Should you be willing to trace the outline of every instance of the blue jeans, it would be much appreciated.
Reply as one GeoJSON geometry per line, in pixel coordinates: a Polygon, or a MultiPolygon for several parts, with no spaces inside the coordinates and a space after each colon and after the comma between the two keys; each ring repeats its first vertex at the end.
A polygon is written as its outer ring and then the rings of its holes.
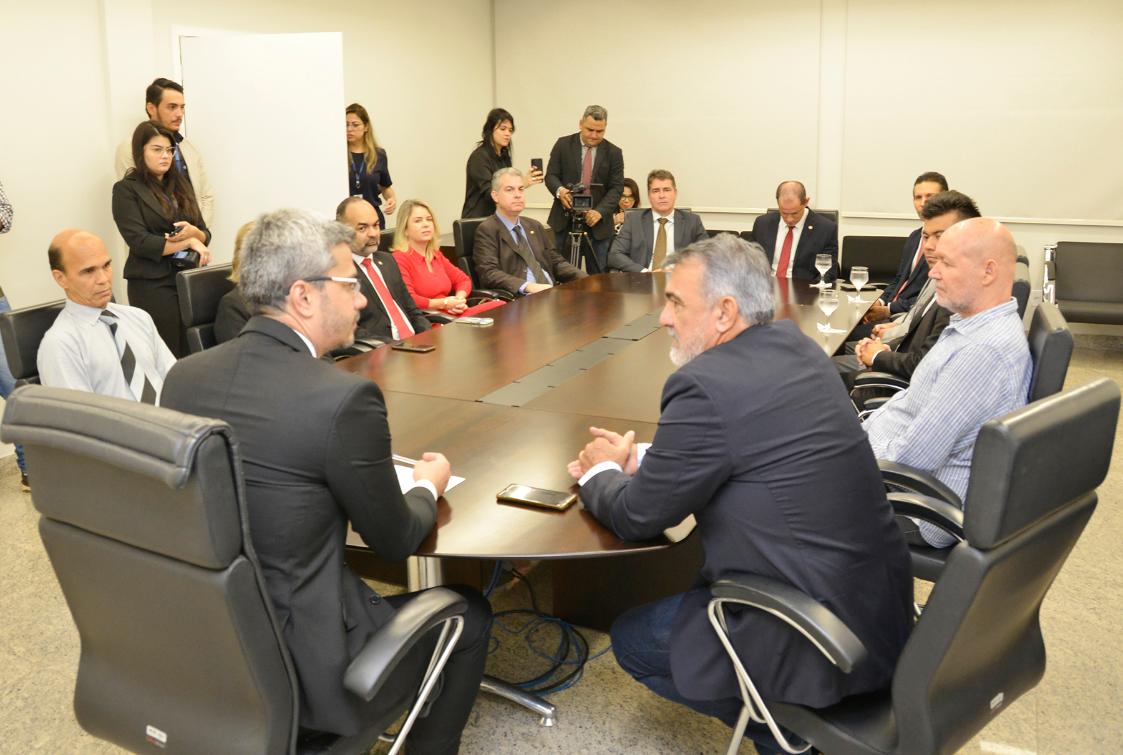
{"type": "MultiPolygon", "coordinates": [[[[684,697],[676,688],[672,679],[670,660],[671,632],[684,596],[680,594],[631,609],[616,619],[610,630],[613,650],[620,667],[659,696],[721,720],[731,727],[735,727],[743,702],[737,697],[714,700],[696,700],[684,697]]],[[[783,752],[765,725],[750,722],[744,736],[751,738],[760,754],[765,755],[783,752]]]]}
{"type": "MultiPolygon", "coordinates": [[[[2,340],[0,340],[0,398],[7,399],[13,390],[15,381],[8,364],[2,340]]],[[[21,473],[26,473],[26,465],[22,446],[17,444],[15,448],[17,463],[21,473]]],[[[6,296],[0,296],[0,313],[10,311],[11,308],[6,296]]]]}

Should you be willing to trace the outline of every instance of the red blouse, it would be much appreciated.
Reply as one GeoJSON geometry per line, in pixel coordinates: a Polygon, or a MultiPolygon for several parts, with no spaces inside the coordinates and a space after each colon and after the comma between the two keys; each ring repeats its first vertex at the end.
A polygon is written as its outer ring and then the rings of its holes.
{"type": "Polygon", "coordinates": [[[456,266],[450,262],[444,254],[438,250],[433,254],[432,269],[428,271],[423,253],[411,249],[407,251],[394,251],[393,255],[398,264],[403,280],[416,305],[424,310],[430,307],[429,300],[452,296],[461,291],[468,293],[473,289],[470,278],[456,266]]]}

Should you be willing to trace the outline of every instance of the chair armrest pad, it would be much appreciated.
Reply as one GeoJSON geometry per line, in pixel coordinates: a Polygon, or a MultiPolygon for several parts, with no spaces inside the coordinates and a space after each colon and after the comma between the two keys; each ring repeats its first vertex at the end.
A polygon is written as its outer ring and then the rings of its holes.
{"type": "Polygon", "coordinates": [[[456,318],[431,310],[423,310],[422,312],[428,321],[435,324],[447,324],[452,322],[456,318]]]}
{"type": "Polygon", "coordinates": [[[795,587],[771,578],[753,574],[737,574],[711,584],[711,594],[714,599],[735,602],[765,611],[781,619],[796,629],[817,647],[829,660],[845,673],[849,673],[866,659],[868,653],[860,639],[829,609],[795,587]]]}
{"type": "Polygon", "coordinates": [[[878,371],[865,371],[855,376],[853,385],[855,389],[862,387],[870,387],[893,388],[900,390],[908,388],[910,384],[908,380],[899,376],[884,372],[878,371]]]}
{"type": "Polygon", "coordinates": [[[952,504],[932,497],[909,492],[892,492],[887,496],[896,514],[913,517],[937,526],[960,539],[964,538],[963,526],[964,520],[964,512],[952,504]]]}
{"type": "Polygon", "coordinates": [[[469,294],[469,299],[478,298],[482,300],[493,299],[497,299],[508,302],[512,301],[517,297],[507,291],[491,289],[473,289],[469,294]]]}
{"type": "Polygon", "coordinates": [[[467,609],[467,601],[456,592],[443,588],[434,588],[423,591],[399,607],[391,619],[374,634],[348,666],[344,678],[344,686],[351,692],[368,701],[373,699],[398,663],[403,659],[410,649],[432,629],[450,618],[464,615],[467,609]]]}
{"type": "Polygon", "coordinates": [[[962,509],[962,502],[957,494],[931,474],[902,464],[879,459],[878,463],[884,482],[888,485],[900,488],[907,491],[942,500],[962,509]]]}

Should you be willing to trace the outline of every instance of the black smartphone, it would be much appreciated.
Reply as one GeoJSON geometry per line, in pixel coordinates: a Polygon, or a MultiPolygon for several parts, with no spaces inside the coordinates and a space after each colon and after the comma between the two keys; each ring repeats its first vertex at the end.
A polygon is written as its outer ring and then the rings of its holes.
{"type": "Polygon", "coordinates": [[[539,171],[543,171],[543,158],[531,158],[531,168],[539,171]]]}
{"type": "Polygon", "coordinates": [[[549,490],[521,484],[510,484],[497,494],[497,501],[501,503],[532,506],[557,511],[563,511],[570,507],[577,499],[577,493],[549,490]]]}
{"type": "Polygon", "coordinates": [[[435,350],[435,345],[415,345],[404,343],[396,343],[392,345],[392,349],[395,350],[414,353],[427,353],[435,350]]]}

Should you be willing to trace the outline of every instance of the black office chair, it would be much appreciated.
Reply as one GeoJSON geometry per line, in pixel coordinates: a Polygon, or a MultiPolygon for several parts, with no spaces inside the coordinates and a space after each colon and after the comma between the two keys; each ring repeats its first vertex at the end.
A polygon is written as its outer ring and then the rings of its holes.
{"type": "Polygon", "coordinates": [[[740,238],[749,243],[756,243],[751,230],[745,230],[738,233],[740,238]]]}
{"type": "Polygon", "coordinates": [[[457,264],[471,279],[473,286],[472,296],[469,301],[478,296],[480,302],[489,299],[499,299],[505,301],[512,301],[515,297],[509,292],[500,290],[480,288],[473,256],[475,234],[480,224],[488,218],[462,218],[453,221],[453,235],[458,259],[457,264]]]}
{"type": "Polygon", "coordinates": [[[1107,324],[1123,324],[1123,294],[1118,283],[1123,275],[1123,243],[1060,242],[1045,248],[1045,294],[1048,300],[1055,302],[1068,321],[1107,324]]]}
{"type": "Polygon", "coordinates": [[[710,621],[730,656],[740,684],[744,708],[729,751],[735,754],[749,718],[768,724],[776,736],[781,726],[826,753],[953,753],[1043,677],[1046,655],[1039,620],[1041,603],[1097,505],[1096,487],[1102,483],[1109,467],[1120,404],[1120,389],[1107,378],[1100,381],[1042,400],[984,426],[977,440],[963,529],[966,539],[952,550],[942,579],[937,583],[897,663],[890,690],[852,697],[823,710],[762,700],[728,640],[724,627],[727,605],[740,610],[764,610],[792,626],[846,674],[861,664],[868,653],[862,643],[829,609],[783,582],[755,575],[720,581],[711,586],[710,621]]]}
{"type": "Polygon", "coordinates": [[[390,252],[392,246],[396,228],[388,228],[381,231],[380,239],[378,247],[378,251],[390,252]]]}
{"type": "Polygon", "coordinates": [[[187,345],[191,355],[215,346],[214,323],[220,301],[236,284],[229,279],[232,266],[228,264],[197,268],[177,273],[176,282],[179,299],[181,320],[185,329],[187,345]]]}
{"type": "Polygon", "coordinates": [[[1013,285],[1012,294],[1017,302],[1018,312],[1020,318],[1024,318],[1032,288],[1028,263],[1020,261],[1016,262],[1015,277],[1013,285]]]}
{"type": "Polygon", "coordinates": [[[864,265],[869,271],[869,285],[885,287],[895,276],[900,266],[902,253],[907,237],[887,236],[846,236],[842,238],[841,253],[842,279],[849,280],[851,267],[864,265]]]}
{"type": "Polygon", "coordinates": [[[15,387],[30,383],[38,383],[37,357],[39,346],[44,335],[54,323],[65,304],[65,299],[44,304],[12,310],[0,314],[0,332],[10,371],[15,379],[15,387]]]}
{"type": "MultiPolygon", "coordinates": [[[[250,540],[238,448],[226,423],[89,393],[27,385],[11,394],[0,431],[4,441],[24,443],[36,483],[32,501],[41,515],[39,532],[82,640],[74,700],[75,715],[85,731],[132,751],[249,754],[298,752],[298,685],[250,540]]],[[[342,683],[353,693],[369,701],[407,651],[428,632],[440,633],[430,670],[394,747],[398,748],[426,700],[460,632],[466,604],[460,595],[441,589],[419,595],[371,638],[347,669],[342,683]]],[[[316,744],[331,753],[365,753],[402,712],[399,708],[359,734],[316,744]]]]}

